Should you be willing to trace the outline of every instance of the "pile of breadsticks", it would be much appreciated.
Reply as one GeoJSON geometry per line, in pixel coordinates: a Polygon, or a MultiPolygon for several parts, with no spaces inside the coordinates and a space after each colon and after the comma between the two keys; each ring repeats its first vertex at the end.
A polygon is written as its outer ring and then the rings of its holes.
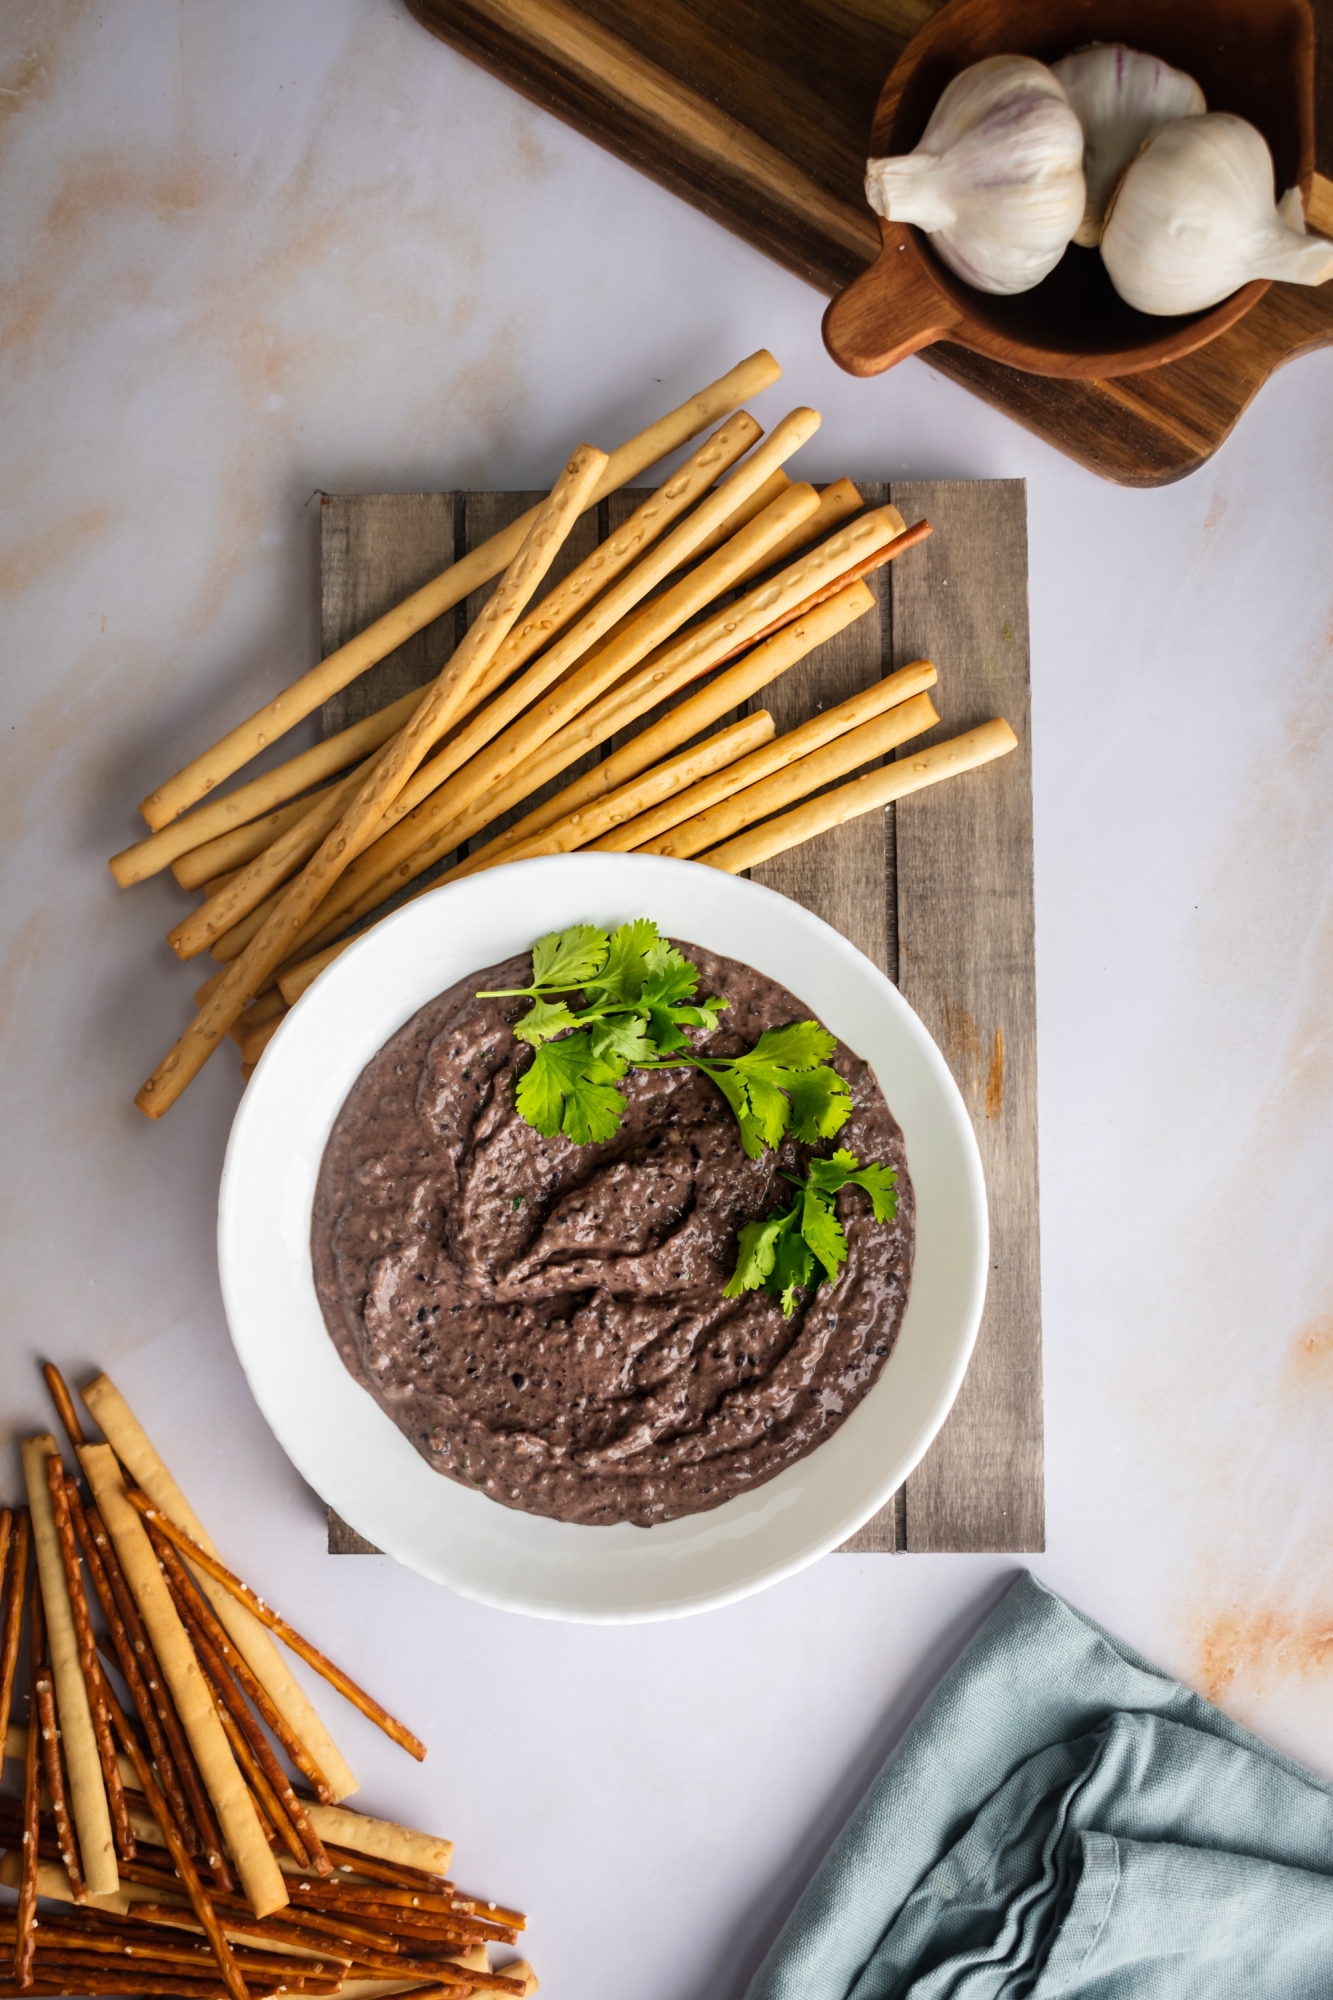
{"type": "Polygon", "coordinates": [[[470,1993],[533,1994],[537,1981],[522,1958],[492,1968],[491,1946],[513,1947],[526,1920],[517,1912],[461,1895],[448,1877],[452,1843],[352,1811],[341,1802],[358,1784],[269,1634],[273,1633],[410,1753],[422,1759],[425,1747],[228,1570],[123,1398],[104,1375],[81,1393],[108,1442],[89,1444],[64,1381],[52,1366],[44,1370],[82,1478],[71,1474],[51,1433],[22,1443],[28,1506],[0,1511],[0,1744],[21,1770],[21,1792],[0,1791],[0,1880],[18,1899],[0,1906],[1,1994],[178,1994],[206,2000],[257,2000],[279,1993],[462,2000],[470,1993]],[[27,1656],[27,1725],[10,1723],[21,1656],[27,1656]]]}
{"type": "Polygon", "coordinates": [[[512,859],[582,850],[675,854],[736,874],[833,825],[1013,749],[1014,735],[1002,719],[826,790],[933,726],[933,665],[919,661],[780,738],[763,709],[721,729],[713,726],[820,644],[875,607],[864,576],[930,534],[888,506],[866,511],[849,479],[823,489],[791,481],[782,467],[821,421],[813,409],[796,408],[767,436],[739,405],[781,372],[763,350],[611,454],[580,445],[545,501],[372,624],[148,796],[139,807],[154,832],[111,860],[116,881],[129,885],[169,866],[205,900],[169,934],[182,960],[208,951],[222,966],[196,993],[196,1018],[138,1093],[140,1109],[161,1116],[230,1032],[251,1065],[292,1003],[386,901],[429,872],[432,886],[512,859]],[[389,652],[497,575],[500,582],[435,681],[224,796],[209,796],[267,745],[389,652]],[[714,424],[720,425],[584,562],[527,609],[579,515],[714,424]],[[466,845],[512,807],[618,737],[619,746],[504,833],[466,853],[466,845]],[[660,719],[622,739],[663,703],[674,703],[660,719]]]}

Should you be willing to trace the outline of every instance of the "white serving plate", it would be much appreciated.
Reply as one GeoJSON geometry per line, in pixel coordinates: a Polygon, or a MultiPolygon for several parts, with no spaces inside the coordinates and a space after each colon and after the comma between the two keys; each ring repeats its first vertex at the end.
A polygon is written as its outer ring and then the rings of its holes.
{"type": "Polygon", "coordinates": [[[723,872],[663,857],[579,854],[523,861],[440,888],[382,922],[332,963],[282,1023],[249,1083],[234,1121],[220,1189],[219,1246],[222,1288],[232,1338],[258,1405],[299,1472],[350,1526],[404,1564],[475,1599],[507,1610],[587,1622],[630,1622],[675,1616],[724,1604],[785,1578],[840,1544],[885,1502],[924,1455],[954,1401],[970,1356],[984,1303],[989,1232],[981,1164],[969,1117],[939,1049],[895,987],[839,933],[786,898],[723,872]],[[870,1064],[903,1131],[917,1205],[915,1264],[909,1302],[898,1340],[878,1382],[828,1442],[766,1483],[710,1511],[648,1528],[569,1525],[510,1509],[433,1471],[345,1369],[324,1327],[313,1284],[309,1240],[313,1193],[326,1140],[352,1082],[390,1035],[424,1003],[465,975],[525,949],[541,934],[586,920],[607,926],[650,915],[664,932],[748,963],[784,984],[870,1064]]]}

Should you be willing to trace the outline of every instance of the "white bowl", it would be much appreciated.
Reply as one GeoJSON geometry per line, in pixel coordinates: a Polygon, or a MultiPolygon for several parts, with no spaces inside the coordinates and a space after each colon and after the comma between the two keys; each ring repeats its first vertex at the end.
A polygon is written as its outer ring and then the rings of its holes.
{"type": "Polygon", "coordinates": [[[248,1085],[233,1126],[220,1191],[219,1247],[222,1287],[232,1338],[258,1405],[303,1478],[358,1532],[419,1573],[494,1607],[578,1621],[629,1622],[673,1616],[727,1603],[788,1576],[840,1544],[886,1501],[923,1456],[953,1404],[973,1346],[984,1300],[989,1237],[982,1169],[969,1117],[939,1049],[893,985],[839,933],[782,895],[688,861],[610,854],[529,859],[443,887],[389,917],[334,961],[282,1023],[248,1085]],[[390,1035],[427,1001],[465,975],[525,949],[540,935],[584,920],[608,927],[634,916],[652,916],[664,933],[746,962],[785,985],[870,1064],[903,1131],[917,1206],[915,1258],[909,1302],[897,1342],[878,1382],[826,1443],[767,1482],[709,1511],[649,1528],[564,1524],[508,1508],[433,1471],[344,1367],[325,1328],[314,1289],[309,1242],[313,1194],[326,1139],[355,1078],[390,1035]]]}

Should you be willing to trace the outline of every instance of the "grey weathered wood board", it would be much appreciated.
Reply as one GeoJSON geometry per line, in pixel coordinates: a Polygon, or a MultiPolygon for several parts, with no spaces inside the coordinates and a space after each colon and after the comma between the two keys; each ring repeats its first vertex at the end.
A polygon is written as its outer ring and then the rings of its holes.
{"type": "MultiPolygon", "coordinates": [[[[872,578],[881,608],[789,671],[750,705],[768,708],[782,732],[918,656],[936,661],[939,735],[951,735],[997,713],[1012,722],[1021,748],[1000,762],[841,827],[767,863],[754,876],[832,923],[894,979],[943,1049],[976,1128],[989,1194],[992,1244],[988,1298],[976,1350],[955,1407],[931,1450],[892,1501],[845,1546],[849,1552],[1030,1551],[1042,1549],[1044,1533],[1026,512],[1023,482],[911,482],[861,487],[870,505],[891,499],[910,523],[925,515],[935,527],[931,539],[872,578]]],[[[541,497],[534,493],[326,495],[322,510],[323,649],[326,653],[541,497]]],[[[484,598],[484,591],[440,620],[325,705],[324,729],[339,728],[437,673],[484,598]]],[[[636,496],[616,495],[584,520],[552,576],[552,583],[620,520],[636,496]]],[[[329,1547],[336,1554],[374,1551],[331,1513],[329,1547]]]]}

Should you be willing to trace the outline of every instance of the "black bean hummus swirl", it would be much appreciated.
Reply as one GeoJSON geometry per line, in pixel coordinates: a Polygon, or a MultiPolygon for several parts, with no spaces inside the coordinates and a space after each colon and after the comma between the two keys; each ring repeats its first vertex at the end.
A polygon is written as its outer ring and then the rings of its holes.
{"type": "MultiPolygon", "coordinates": [[[[893,1346],[905,1308],[912,1264],[913,1200],[902,1136],[866,1063],[840,1042],[831,1060],[849,1085],[854,1109],[837,1138],[813,1150],[788,1137],[778,1152],[747,1160],[733,1113],[716,1087],[695,1069],[630,1072],[621,1085],[628,1113],[613,1139],[582,1147],[537,1133],[514,1110],[514,1083],[532,1054],[510,1031],[527,1000],[476,1000],[478,989],[523,987],[533,976],[526,954],[473,974],[422,1008],[365,1067],[342,1108],[323,1155],[312,1219],[313,1272],[326,1325],[345,1363],[433,1468],[512,1507],[581,1524],[652,1524],[713,1507],[771,1477],[825,1441],[874,1384],[893,1346]],[[863,1191],[849,1187],[838,1199],[849,1254],[835,1284],[824,1284],[788,1318],[764,1291],[724,1299],[741,1226],[791,1202],[790,1174],[837,1145],[898,1170],[897,1221],[877,1225],[863,1191]]],[[[700,968],[700,991],[730,1000],[717,1031],[696,1045],[719,1056],[741,1053],[767,1028],[810,1017],[810,1009],[758,971],[686,943],[678,947],[700,968]]]]}

